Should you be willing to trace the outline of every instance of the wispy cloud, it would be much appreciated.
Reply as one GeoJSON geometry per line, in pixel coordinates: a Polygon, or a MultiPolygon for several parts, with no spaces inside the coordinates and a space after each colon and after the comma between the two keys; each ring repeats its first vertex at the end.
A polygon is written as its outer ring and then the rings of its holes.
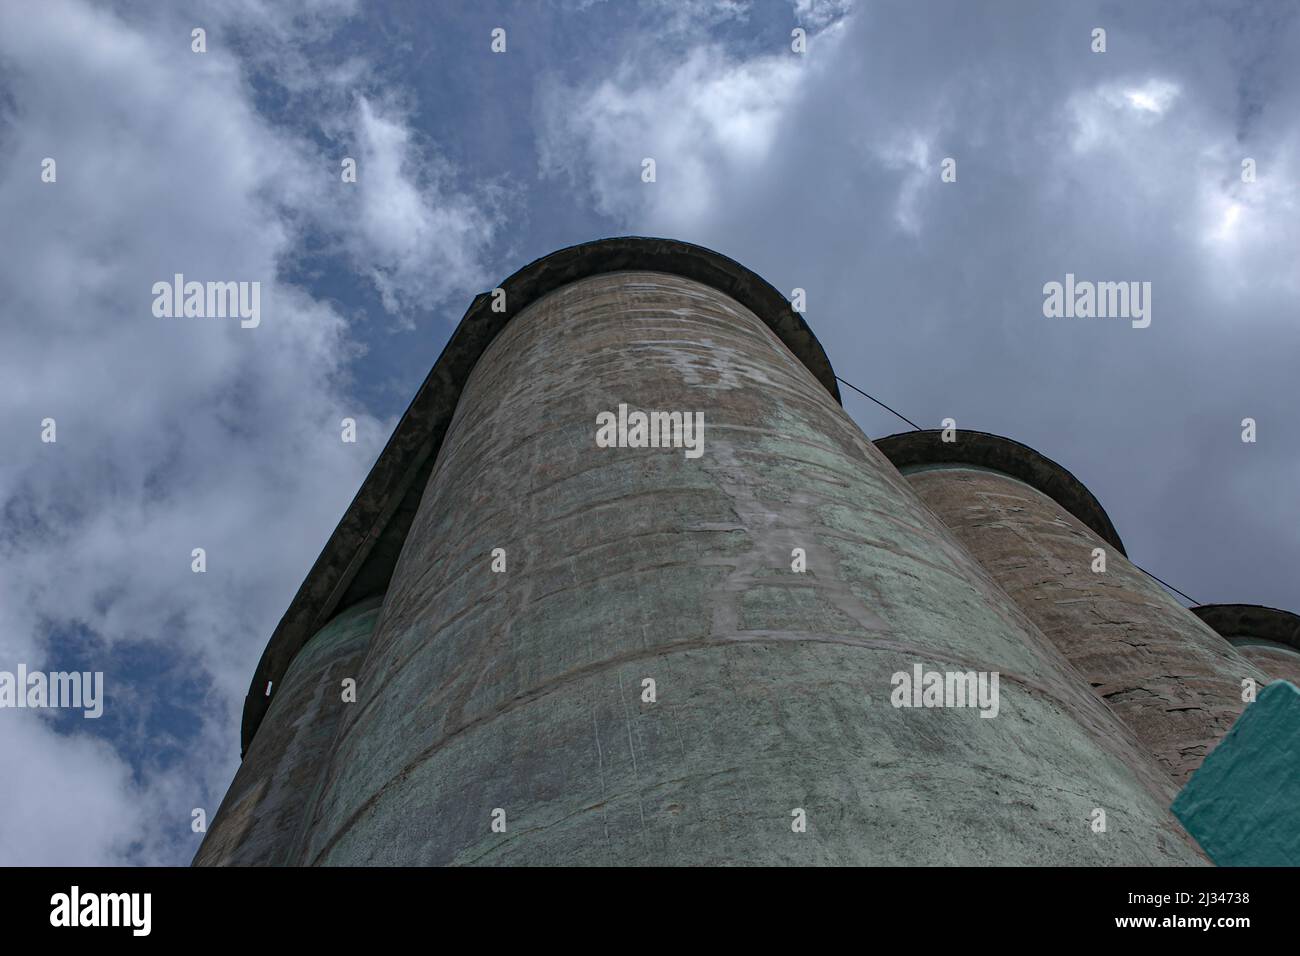
{"type": "Polygon", "coordinates": [[[91,722],[56,722],[30,712],[0,711],[0,732],[10,769],[0,790],[0,863],[185,862],[196,844],[189,811],[203,806],[211,816],[234,768],[239,710],[253,660],[391,430],[351,397],[350,363],[362,347],[333,303],[284,278],[310,238],[346,252],[357,282],[374,281],[395,313],[462,295],[483,271],[477,258],[493,228],[487,216],[448,185],[450,173],[378,94],[353,95],[350,83],[370,75],[363,62],[314,73],[292,53],[303,37],[319,39],[353,12],[348,4],[288,11],[279,4],[237,3],[209,7],[207,53],[191,51],[190,23],[172,13],[143,19],[69,0],[0,11],[0,55],[8,91],[0,133],[0,215],[11,229],[0,261],[5,347],[0,353],[0,507],[7,519],[0,543],[0,667],[69,665],[105,671],[109,707],[127,721],[116,739],[91,722]],[[228,320],[153,317],[151,286],[178,273],[197,281],[259,281],[263,321],[253,330],[228,320]],[[283,64],[269,81],[335,89],[315,116],[277,116],[258,106],[249,74],[264,60],[283,64]],[[340,181],[340,154],[317,130],[350,129],[362,173],[355,188],[340,181]],[[131,662],[149,649],[184,657],[186,668],[146,674],[131,662]],[[179,745],[170,725],[183,718],[199,727],[179,745]],[[357,444],[340,441],[344,416],[358,422],[357,444]],[[191,551],[206,549],[207,573],[191,571],[191,551]],[[41,442],[41,421],[57,422],[57,442],[41,442]],[[56,182],[40,181],[45,157],[56,159],[56,182]],[[226,44],[242,31],[258,36],[255,44],[226,44]]]}

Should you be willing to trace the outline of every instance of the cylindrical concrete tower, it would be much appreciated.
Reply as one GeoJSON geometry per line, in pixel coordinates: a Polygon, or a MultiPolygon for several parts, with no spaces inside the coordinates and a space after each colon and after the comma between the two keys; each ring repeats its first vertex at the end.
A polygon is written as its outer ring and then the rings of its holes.
{"type": "Polygon", "coordinates": [[[1235,647],[1240,654],[1255,663],[1269,678],[1286,680],[1300,688],[1300,616],[1290,612],[1260,605],[1222,604],[1197,606],[1191,609],[1198,617],[1235,647]]]}
{"type": "Polygon", "coordinates": [[[1180,787],[1244,709],[1242,679],[1265,680],[1259,669],[1216,635],[1126,558],[1122,543],[1098,501],[1064,468],[1018,442],[980,432],[958,430],[947,443],[940,430],[896,434],[875,443],[906,477],[923,500],[1134,731],[1180,787]],[[1104,572],[1098,569],[1098,548],[1104,553],[1104,572]]]}
{"type": "Polygon", "coordinates": [[[616,239],[567,249],[534,263],[473,304],[266,650],[245,713],[248,754],[288,725],[255,691],[310,649],[308,623],[379,587],[384,604],[358,674],[359,702],[346,706],[320,777],[300,791],[305,805],[289,862],[312,864],[651,864],[801,863],[1128,864],[1203,862],[1166,807],[1174,789],[1133,736],[907,485],[840,408],[833,375],[816,339],[777,292],[745,268],[708,250],[664,240],[616,239]],[[695,425],[645,434],[637,417],[695,425]],[[927,690],[900,691],[919,672],[927,690]],[[974,686],[999,690],[976,706],[974,686]]]}

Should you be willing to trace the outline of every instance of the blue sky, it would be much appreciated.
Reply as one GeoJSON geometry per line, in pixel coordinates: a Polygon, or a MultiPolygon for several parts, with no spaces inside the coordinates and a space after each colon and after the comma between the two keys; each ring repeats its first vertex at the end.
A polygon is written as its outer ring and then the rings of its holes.
{"type": "MultiPolygon", "coordinates": [[[[224,2],[147,5],[56,1],[0,7],[0,288],[0,436],[0,667],[103,669],[109,697],[103,719],[0,710],[0,863],[187,863],[197,845],[190,809],[215,810],[238,761],[238,715],[252,670],[270,632],[472,297],[532,260],[564,245],[619,234],[666,235],[712,247],[756,270],[783,291],[808,290],[808,319],[839,373],[929,427],[945,418],[1024,441],[1073,470],[1103,502],[1136,561],[1204,602],[1248,602],[1300,610],[1300,423],[1295,412],[1300,341],[1300,9],[1288,2],[1108,3],[541,0],[513,3],[224,2]],[[150,287],[173,276],[263,283],[263,324],[153,317],[150,287]],[[1044,318],[1042,286],[1065,277],[1152,282],[1153,324],[1044,318]],[[339,441],[341,418],[358,420],[358,443],[339,441]],[[1240,442],[1242,418],[1257,419],[1259,442],[1240,442]],[[342,157],[357,159],[357,183],[340,182],[342,157]],[[208,572],[191,573],[193,547],[207,549],[208,572]],[[790,51],[795,26],[808,30],[807,54],[790,51]],[[39,441],[43,418],[57,420],[58,442],[39,441]],[[506,28],[507,52],[492,54],[490,31],[506,28]],[[641,182],[642,158],[656,158],[657,183],[641,182]],[[207,30],[207,53],[191,52],[192,28],[207,30]],[[957,182],[940,182],[943,158],[957,159],[957,182]],[[1092,28],[1107,29],[1107,52],[1091,52],[1092,28]],[[57,181],[41,182],[42,158],[57,159],[57,181]],[[1256,182],[1240,181],[1245,157],[1257,161],[1256,182]]],[[[845,405],[872,438],[906,427],[850,393],[845,405]]]]}

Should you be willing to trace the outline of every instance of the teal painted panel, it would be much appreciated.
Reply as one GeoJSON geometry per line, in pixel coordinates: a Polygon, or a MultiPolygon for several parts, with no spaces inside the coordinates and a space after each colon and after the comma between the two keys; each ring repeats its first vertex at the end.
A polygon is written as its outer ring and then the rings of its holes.
{"type": "Polygon", "coordinates": [[[1171,809],[1215,864],[1222,866],[1300,866],[1300,690],[1284,680],[1269,684],[1245,711],[1175,799],[1171,809]]]}

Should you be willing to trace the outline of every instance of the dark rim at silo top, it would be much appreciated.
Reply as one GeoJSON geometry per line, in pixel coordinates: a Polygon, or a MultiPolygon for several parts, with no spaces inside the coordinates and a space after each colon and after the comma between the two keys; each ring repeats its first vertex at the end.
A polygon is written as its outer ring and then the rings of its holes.
{"type": "Polygon", "coordinates": [[[997,472],[1016,479],[1045,494],[1108,543],[1127,556],[1122,541],[1107,514],[1095,496],[1067,469],[1026,445],[1008,438],[978,431],[956,430],[952,442],[941,441],[943,430],[934,429],[899,433],[878,440],[874,443],[899,471],[927,466],[952,465],[968,465],[997,472]]]}
{"type": "Polygon", "coordinates": [[[1211,604],[1192,607],[1192,612],[1222,637],[1235,644],[1248,644],[1259,641],[1284,645],[1300,653],[1300,616],[1291,612],[1266,606],[1241,604],[1211,604]]]}

